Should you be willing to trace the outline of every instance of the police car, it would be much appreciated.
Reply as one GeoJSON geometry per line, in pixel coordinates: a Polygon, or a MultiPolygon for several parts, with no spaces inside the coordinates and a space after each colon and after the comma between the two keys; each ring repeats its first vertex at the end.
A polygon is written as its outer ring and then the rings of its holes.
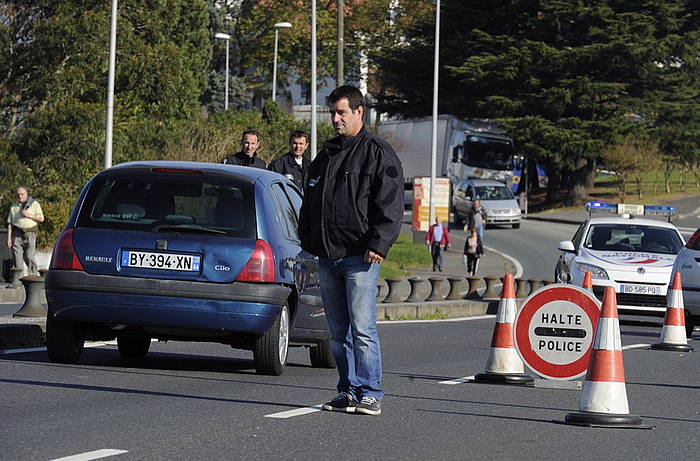
{"type": "Polygon", "coordinates": [[[559,242],[560,257],[555,270],[555,280],[581,286],[586,272],[591,272],[594,293],[601,301],[607,285],[613,287],[617,295],[618,310],[624,314],[663,316],[666,308],[666,296],[676,256],[685,243],[677,228],[669,220],[677,212],[673,207],[590,202],[585,205],[590,217],[579,227],[570,241],[559,242]],[[666,217],[669,222],[649,217],[666,217]]]}

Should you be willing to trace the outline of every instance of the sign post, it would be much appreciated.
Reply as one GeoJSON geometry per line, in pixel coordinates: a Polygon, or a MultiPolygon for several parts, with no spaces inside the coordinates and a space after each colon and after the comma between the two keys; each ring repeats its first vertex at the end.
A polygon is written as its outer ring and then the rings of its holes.
{"type": "Polygon", "coordinates": [[[516,317],[514,325],[514,338],[516,350],[525,364],[534,372],[541,377],[552,380],[573,380],[585,374],[588,366],[594,334],[600,311],[600,303],[594,295],[580,287],[566,284],[554,284],[532,293],[523,303],[516,317]]]}

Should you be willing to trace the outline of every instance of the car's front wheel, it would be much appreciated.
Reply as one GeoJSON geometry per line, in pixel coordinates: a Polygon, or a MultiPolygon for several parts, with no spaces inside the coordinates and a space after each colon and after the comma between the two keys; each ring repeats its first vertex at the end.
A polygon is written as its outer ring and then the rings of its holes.
{"type": "Polygon", "coordinates": [[[117,337],[117,344],[120,354],[125,357],[131,357],[136,358],[143,357],[148,353],[151,343],[151,339],[147,337],[123,336],[121,335],[117,337]]]}
{"type": "Polygon", "coordinates": [[[336,362],[331,347],[330,340],[326,339],[315,346],[310,347],[309,349],[311,365],[316,368],[336,368],[336,362]]]}
{"type": "Polygon", "coordinates": [[[84,337],[79,324],[72,322],[61,322],[56,320],[50,310],[47,316],[47,326],[46,337],[47,351],[51,361],[58,363],[74,364],[78,362],[84,347],[84,337]]]}
{"type": "Polygon", "coordinates": [[[269,328],[267,332],[255,341],[253,351],[255,366],[257,373],[276,376],[282,374],[287,360],[289,341],[289,310],[285,304],[274,324],[269,328]]]}

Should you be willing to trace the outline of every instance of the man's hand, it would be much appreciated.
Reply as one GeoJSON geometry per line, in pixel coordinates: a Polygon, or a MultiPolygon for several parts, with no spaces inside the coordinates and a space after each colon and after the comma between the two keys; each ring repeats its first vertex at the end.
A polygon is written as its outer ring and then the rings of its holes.
{"type": "Polygon", "coordinates": [[[8,248],[12,248],[12,241],[9,237],[6,242],[8,248]]]}
{"type": "Polygon", "coordinates": [[[384,258],[380,255],[370,250],[367,250],[365,254],[364,261],[367,263],[382,263],[384,258]]]}

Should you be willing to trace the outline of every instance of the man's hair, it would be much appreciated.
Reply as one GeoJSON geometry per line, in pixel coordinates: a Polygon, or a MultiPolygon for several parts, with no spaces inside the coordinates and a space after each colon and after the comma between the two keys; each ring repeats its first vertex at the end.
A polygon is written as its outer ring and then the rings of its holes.
{"type": "Polygon", "coordinates": [[[294,130],[290,135],[289,142],[291,143],[294,138],[302,138],[302,137],[306,139],[307,143],[309,142],[309,134],[303,131],[299,130],[294,130]]]}
{"type": "Polygon", "coordinates": [[[246,134],[247,135],[255,135],[259,141],[260,139],[260,137],[257,131],[253,129],[249,129],[244,131],[241,137],[241,142],[244,142],[246,134]]]}
{"type": "Polygon", "coordinates": [[[349,106],[352,111],[357,110],[361,105],[364,109],[366,105],[365,99],[360,90],[355,87],[348,85],[344,85],[333,90],[329,96],[329,104],[334,104],[345,97],[348,101],[349,106]]]}

